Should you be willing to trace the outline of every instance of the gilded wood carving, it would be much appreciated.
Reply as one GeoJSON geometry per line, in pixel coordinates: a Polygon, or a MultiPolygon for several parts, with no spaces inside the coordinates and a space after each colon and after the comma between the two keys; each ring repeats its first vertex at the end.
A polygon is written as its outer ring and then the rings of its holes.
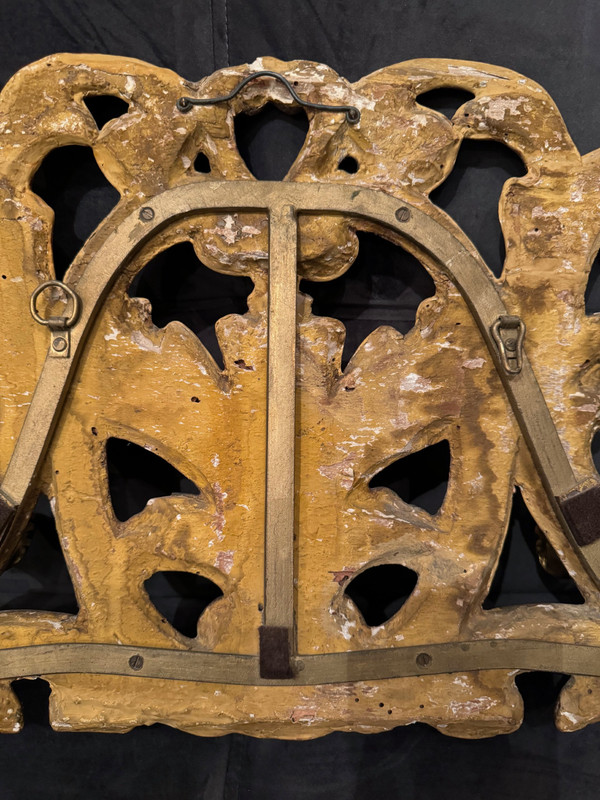
{"type": "Polygon", "coordinates": [[[579,155],[551,98],[539,85],[505,68],[447,60],[416,60],[385,68],[351,85],[323,64],[258,59],[254,64],[223,70],[195,84],[139,61],[105,56],[60,54],[23,68],[6,86],[0,98],[1,244],[0,466],[4,536],[0,554],[5,569],[23,548],[23,529],[39,491],[49,496],[79,606],[77,615],[29,611],[0,611],[0,730],[17,732],[23,723],[10,680],[40,674],[51,684],[50,719],[55,729],[123,731],[160,721],[203,736],[239,731],[257,736],[309,738],[337,730],[373,732],[421,720],[450,735],[473,738],[516,730],[524,713],[514,677],[521,671],[547,669],[571,674],[555,711],[558,728],[573,731],[600,718],[600,561],[594,511],[597,481],[590,448],[599,414],[599,319],[585,314],[584,293],[599,244],[600,151],[579,155]],[[298,289],[298,279],[328,281],[346,272],[357,255],[357,231],[375,232],[414,254],[433,278],[436,293],[420,304],[414,328],[404,335],[388,326],[371,333],[341,370],[344,329],[338,320],[312,315],[310,297],[298,289]],[[148,301],[127,293],[133,278],[158,252],[185,240],[211,270],[253,280],[248,313],[221,318],[216,326],[224,370],[183,323],[154,326],[148,301]],[[521,156],[527,174],[506,182],[498,207],[507,252],[502,276],[495,278],[460,228],[428,198],[450,173],[464,138],[501,140],[521,156]],[[87,145],[121,200],[82,248],[59,285],[53,285],[52,210],[31,190],[31,179],[50,150],[69,144],[87,145]],[[541,604],[482,610],[501,553],[516,485],[540,529],[544,551],[573,577],[584,604],[541,604]],[[308,137],[283,183],[256,182],[235,147],[234,117],[269,103],[291,110],[310,103],[308,137]],[[200,490],[156,498],[126,522],[116,519],[109,494],[105,447],[111,439],[124,439],[162,456],[200,490]],[[390,463],[445,440],[451,449],[449,487],[440,510],[432,515],[369,482],[390,463]],[[193,638],[175,631],[150,601],[143,583],[159,570],[190,572],[212,579],[222,593],[203,612],[193,638]],[[368,625],[347,591],[352,581],[371,568],[392,563],[413,571],[417,581],[405,604],[382,625],[368,625]],[[451,119],[418,103],[419,95],[443,86],[473,93],[451,119]],[[117,95],[129,108],[99,130],[84,101],[91,95],[117,95]],[[198,174],[192,165],[202,151],[210,171],[198,174]],[[265,69],[284,77],[256,76],[234,94],[241,81],[265,69]],[[357,161],[355,174],[338,169],[347,156],[357,161]],[[203,105],[181,101],[232,97],[203,105]]]}

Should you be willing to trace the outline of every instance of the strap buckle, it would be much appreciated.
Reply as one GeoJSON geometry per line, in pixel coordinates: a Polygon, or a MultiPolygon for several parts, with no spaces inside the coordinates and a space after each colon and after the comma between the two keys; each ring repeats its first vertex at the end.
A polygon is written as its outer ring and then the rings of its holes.
{"type": "Polygon", "coordinates": [[[523,359],[523,344],[526,331],[525,323],[518,316],[508,315],[500,315],[492,325],[490,331],[498,349],[503,367],[508,374],[517,374],[521,372],[523,359]]]}

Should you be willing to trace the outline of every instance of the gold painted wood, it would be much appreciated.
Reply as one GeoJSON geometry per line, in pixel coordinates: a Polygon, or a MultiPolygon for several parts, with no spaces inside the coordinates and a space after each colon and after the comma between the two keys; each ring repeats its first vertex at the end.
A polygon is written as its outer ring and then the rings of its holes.
{"type": "MultiPolygon", "coordinates": [[[[203,735],[239,730],[255,735],[305,738],[337,730],[376,731],[420,719],[449,734],[472,737],[510,731],[519,725],[523,706],[513,681],[517,671],[532,669],[564,670],[578,676],[563,689],[556,716],[561,729],[575,729],[599,718],[595,657],[599,616],[597,544],[577,546],[553,498],[597,483],[589,447],[598,420],[597,319],[584,314],[583,295],[600,237],[596,213],[600,174],[597,155],[579,156],[555,107],[542,88],[510,70],[465,62],[420,60],[389,67],[350,85],[323,65],[267,59],[216,74],[195,86],[141,62],[102,56],[58,55],[23,69],[0,96],[2,245],[0,397],[0,473],[5,497],[24,504],[0,556],[7,563],[37,490],[49,494],[81,610],[74,616],[44,612],[2,612],[0,727],[9,732],[22,724],[8,681],[17,674],[47,674],[52,688],[50,717],[55,729],[120,730],[160,721],[203,735]],[[122,199],[83,248],[63,279],[82,297],[82,312],[71,332],[70,358],[48,357],[49,335],[27,313],[35,287],[54,277],[51,254],[52,211],[30,190],[30,179],[50,148],[73,143],[88,145],[122,199]],[[310,298],[298,292],[285,317],[294,275],[327,281],[348,269],[356,254],[356,230],[374,231],[415,253],[436,284],[436,295],[420,304],[414,329],[404,337],[386,326],[371,334],[341,372],[341,323],[311,314],[310,298]],[[252,277],[255,286],[246,315],[230,315],[216,325],[226,368],[221,372],[193,334],[178,322],[157,330],[145,301],[125,293],[134,275],[158,252],[179,241],[189,241],[210,269],[252,277]],[[452,169],[460,141],[467,137],[500,139],[520,154],[528,174],[506,182],[499,206],[507,253],[503,276],[494,278],[461,230],[427,198],[452,169]],[[339,112],[309,111],[310,133],[284,183],[255,182],[234,147],[233,116],[273,101],[285,109],[295,105],[278,83],[260,78],[227,104],[177,112],[178,97],[227,95],[242,78],[265,67],[286,75],[302,99],[360,109],[360,122],[352,126],[339,112]],[[552,604],[481,610],[504,540],[513,486],[517,484],[548,543],[586,598],[582,606],[552,604]],[[198,485],[201,495],[158,498],[124,524],[114,518],[108,493],[104,447],[111,436],[126,438],[163,456],[198,485]],[[436,516],[407,505],[389,490],[368,488],[370,478],[393,460],[447,438],[453,458],[447,497],[436,516]],[[197,638],[188,640],[163,621],[143,589],[143,581],[160,568],[196,572],[215,580],[225,593],[199,619],[197,638]],[[380,563],[401,563],[418,572],[418,584],[403,608],[384,625],[371,629],[343,591],[347,578],[380,563]],[[294,678],[274,682],[259,678],[258,628],[263,624],[294,628],[294,678]],[[527,325],[522,370],[507,376],[490,329],[501,315],[518,316],[527,325]],[[466,89],[475,95],[450,120],[418,103],[418,95],[441,85],[466,89]],[[128,112],[97,130],[82,97],[115,93],[130,104],[128,112]],[[197,175],[191,166],[199,149],[210,159],[211,173],[197,175]],[[282,527],[271,526],[272,495],[283,502],[282,527]],[[347,154],[360,163],[353,176],[336,168],[347,154]],[[274,416],[267,408],[268,389],[285,412],[274,416]],[[281,209],[297,209],[297,266],[295,227],[281,209]]],[[[58,293],[51,304],[38,303],[45,317],[65,313],[58,293]]]]}

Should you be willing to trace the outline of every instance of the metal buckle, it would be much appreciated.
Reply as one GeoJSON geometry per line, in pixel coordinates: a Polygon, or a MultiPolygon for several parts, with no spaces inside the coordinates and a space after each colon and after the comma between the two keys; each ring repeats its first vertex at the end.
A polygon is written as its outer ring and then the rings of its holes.
{"type": "Polygon", "coordinates": [[[506,315],[500,315],[491,327],[490,331],[498,349],[504,369],[509,374],[517,374],[521,372],[523,356],[523,344],[526,331],[525,323],[518,316],[506,315]]]}

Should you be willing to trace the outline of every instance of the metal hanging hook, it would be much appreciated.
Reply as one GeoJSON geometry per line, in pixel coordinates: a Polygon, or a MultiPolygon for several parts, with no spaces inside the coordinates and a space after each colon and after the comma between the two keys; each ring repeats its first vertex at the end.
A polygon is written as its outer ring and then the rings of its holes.
{"type": "Polygon", "coordinates": [[[49,280],[38,285],[34,290],[30,299],[30,314],[38,324],[49,327],[51,344],[49,353],[53,358],[70,358],[71,342],[70,329],[76,324],[81,310],[81,300],[78,294],[66,284],[57,280],[49,280]],[[54,316],[46,318],[41,317],[37,309],[37,301],[40,295],[48,289],[56,287],[60,289],[66,296],[71,306],[69,314],[61,316],[54,316]]]}
{"type": "Polygon", "coordinates": [[[354,125],[360,121],[361,113],[357,106],[347,105],[330,105],[311,102],[299,97],[291,83],[281,74],[273,71],[263,70],[251,74],[242,79],[238,84],[229,94],[212,98],[194,98],[186,96],[179,98],[177,105],[178,110],[184,113],[188,112],[195,106],[211,105],[230,101],[250,82],[261,77],[271,77],[282,83],[287,89],[294,100],[303,107],[321,111],[338,112],[344,112],[349,123],[354,125]]]}
{"type": "Polygon", "coordinates": [[[46,289],[55,287],[61,290],[71,302],[71,309],[68,317],[59,317],[64,320],[64,327],[69,328],[73,326],[77,320],[81,307],[81,301],[76,292],[63,282],[58,280],[49,280],[38,285],[32,293],[30,300],[30,312],[32,317],[38,324],[46,326],[53,326],[55,318],[42,318],[37,309],[37,299],[46,289]]]}

